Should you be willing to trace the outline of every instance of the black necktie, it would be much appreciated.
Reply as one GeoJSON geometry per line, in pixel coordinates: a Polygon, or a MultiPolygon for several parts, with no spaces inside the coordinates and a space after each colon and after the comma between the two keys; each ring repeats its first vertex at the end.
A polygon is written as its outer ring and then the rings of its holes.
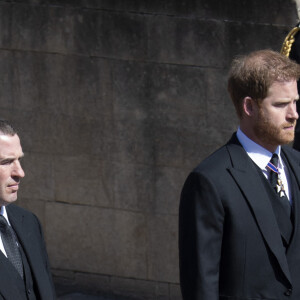
{"type": "Polygon", "coordinates": [[[0,214],[0,228],[1,236],[5,251],[6,251],[7,257],[9,260],[17,270],[21,277],[23,278],[23,267],[22,260],[17,240],[15,233],[12,228],[8,223],[4,216],[0,214]]]}
{"type": "Polygon", "coordinates": [[[269,179],[272,187],[275,191],[279,198],[284,208],[288,214],[289,217],[291,213],[291,206],[289,200],[286,195],[285,191],[283,189],[283,185],[278,175],[278,163],[279,159],[278,155],[274,153],[270,161],[271,164],[276,167],[276,171],[272,168],[270,168],[271,170],[269,179]]]}

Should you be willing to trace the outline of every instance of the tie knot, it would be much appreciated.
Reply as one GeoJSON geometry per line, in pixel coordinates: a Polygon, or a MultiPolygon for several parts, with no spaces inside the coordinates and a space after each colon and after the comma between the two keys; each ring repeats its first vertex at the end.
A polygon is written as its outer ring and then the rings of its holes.
{"type": "Polygon", "coordinates": [[[270,161],[275,167],[279,167],[278,166],[279,157],[278,156],[275,152],[272,156],[271,160],[270,161]]]}

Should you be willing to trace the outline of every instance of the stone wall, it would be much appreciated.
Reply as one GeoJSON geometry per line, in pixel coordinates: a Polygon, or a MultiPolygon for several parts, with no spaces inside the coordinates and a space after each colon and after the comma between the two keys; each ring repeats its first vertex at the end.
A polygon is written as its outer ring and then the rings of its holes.
{"type": "Polygon", "coordinates": [[[67,1],[26,0],[2,1],[0,6],[0,117],[10,119],[19,130],[26,156],[23,163],[26,174],[20,194],[19,204],[35,212],[42,222],[58,292],[79,291],[130,296],[136,299],[180,299],[178,271],[177,228],[178,206],[181,187],[190,169],[228,139],[237,126],[237,120],[226,91],[226,76],[229,63],[234,56],[257,49],[268,48],[279,50],[284,37],[297,21],[296,5],[291,1],[197,0],[139,0],[67,1]]]}

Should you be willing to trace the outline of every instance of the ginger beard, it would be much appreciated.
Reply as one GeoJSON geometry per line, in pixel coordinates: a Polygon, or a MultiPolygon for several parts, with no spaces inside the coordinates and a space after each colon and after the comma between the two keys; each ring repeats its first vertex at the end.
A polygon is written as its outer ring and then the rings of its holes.
{"type": "Polygon", "coordinates": [[[273,122],[270,118],[266,116],[263,110],[260,107],[259,109],[257,121],[254,127],[254,132],[259,139],[261,141],[265,144],[272,145],[276,145],[276,146],[290,143],[294,140],[295,132],[295,128],[297,120],[296,119],[292,119],[281,124],[277,124],[273,122]]]}

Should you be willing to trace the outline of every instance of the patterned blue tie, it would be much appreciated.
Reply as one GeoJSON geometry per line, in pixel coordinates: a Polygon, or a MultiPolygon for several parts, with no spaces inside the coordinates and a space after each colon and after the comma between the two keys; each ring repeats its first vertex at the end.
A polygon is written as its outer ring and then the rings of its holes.
{"type": "Polygon", "coordinates": [[[288,214],[289,217],[291,214],[291,207],[289,199],[287,197],[286,193],[285,193],[283,185],[279,177],[279,173],[278,166],[279,159],[278,155],[274,153],[270,161],[267,166],[271,171],[270,174],[269,180],[273,189],[279,197],[280,200],[284,208],[288,214]]]}

